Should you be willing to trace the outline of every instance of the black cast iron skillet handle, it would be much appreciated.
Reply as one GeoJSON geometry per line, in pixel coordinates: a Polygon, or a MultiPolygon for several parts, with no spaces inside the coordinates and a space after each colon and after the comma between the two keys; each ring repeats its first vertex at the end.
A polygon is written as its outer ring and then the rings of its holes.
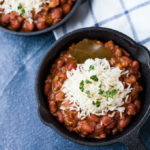
{"type": "Polygon", "coordinates": [[[136,130],[134,131],[130,134],[130,132],[128,136],[121,140],[121,144],[122,143],[127,146],[128,150],[147,150],[147,149],[143,143],[142,143],[140,138],[139,137],[139,129],[137,132],[136,130]]]}

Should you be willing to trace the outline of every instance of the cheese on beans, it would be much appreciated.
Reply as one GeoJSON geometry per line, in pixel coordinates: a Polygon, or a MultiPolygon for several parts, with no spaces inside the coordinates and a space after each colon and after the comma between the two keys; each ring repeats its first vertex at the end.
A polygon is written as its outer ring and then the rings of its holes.
{"type": "MultiPolygon", "coordinates": [[[[74,110],[78,111],[78,116],[82,119],[86,118],[88,115],[93,114],[100,116],[107,114],[110,111],[119,111],[120,113],[124,112],[125,108],[125,107],[121,106],[124,104],[124,101],[128,96],[132,89],[130,84],[125,88],[124,84],[118,79],[123,75],[121,74],[128,74],[128,71],[124,72],[117,67],[111,67],[108,60],[96,58],[97,59],[90,59],[86,60],[83,64],[77,64],[77,68],[70,71],[67,71],[67,79],[64,83],[61,90],[65,93],[65,99],[62,104],[61,107],[62,110],[65,110],[65,105],[64,105],[69,99],[70,103],[70,110],[74,110]]],[[[114,115],[113,113],[112,116],[114,115]]]]}

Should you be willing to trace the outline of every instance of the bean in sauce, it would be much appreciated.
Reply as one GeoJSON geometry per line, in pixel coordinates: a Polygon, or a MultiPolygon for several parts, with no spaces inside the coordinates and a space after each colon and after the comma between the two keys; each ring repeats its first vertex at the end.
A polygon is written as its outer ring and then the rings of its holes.
{"type": "MultiPolygon", "coordinates": [[[[20,32],[31,32],[39,30],[43,30],[47,28],[56,24],[62,20],[71,10],[76,1],[77,0],[50,0],[50,3],[48,4],[42,4],[43,10],[36,14],[34,10],[33,9],[32,16],[33,22],[30,22],[25,19],[24,19],[23,15],[21,15],[16,12],[11,12],[7,14],[4,13],[4,9],[0,8],[0,11],[3,13],[0,13],[0,25],[11,30],[17,31],[20,32]]],[[[1,5],[3,3],[0,3],[0,7],[1,5]]]]}

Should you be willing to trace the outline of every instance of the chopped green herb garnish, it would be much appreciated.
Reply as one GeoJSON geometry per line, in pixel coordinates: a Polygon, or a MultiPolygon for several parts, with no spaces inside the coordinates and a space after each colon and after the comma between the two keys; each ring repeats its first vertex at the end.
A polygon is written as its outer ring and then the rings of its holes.
{"type": "Polygon", "coordinates": [[[100,88],[103,86],[100,84],[99,87],[100,88]]]}
{"type": "Polygon", "coordinates": [[[85,80],[85,82],[88,84],[90,84],[93,83],[89,80],[85,80]]]}
{"type": "Polygon", "coordinates": [[[119,90],[120,89],[113,89],[111,92],[112,99],[114,96],[115,95],[116,95],[119,90]]]}
{"type": "Polygon", "coordinates": [[[84,82],[83,79],[80,83],[80,86],[79,87],[82,92],[84,91],[84,82]]]}
{"type": "Polygon", "coordinates": [[[89,73],[91,70],[94,70],[94,66],[92,65],[90,65],[89,69],[89,73]]]}
{"type": "Polygon", "coordinates": [[[99,93],[98,94],[102,95],[104,92],[104,90],[100,89],[99,88],[99,93]]]}
{"type": "Polygon", "coordinates": [[[102,85],[100,84],[99,86],[100,90],[99,88],[99,93],[98,94],[102,95],[104,92],[105,91],[101,89],[102,85]]]}
{"type": "Polygon", "coordinates": [[[106,90],[106,100],[108,101],[109,96],[110,98],[111,93],[112,92],[108,90],[107,92],[106,90]]]}
{"type": "Polygon", "coordinates": [[[24,16],[25,12],[25,11],[24,7],[21,11],[21,15],[24,16]]]}
{"type": "Polygon", "coordinates": [[[89,89],[87,92],[86,90],[87,97],[90,98],[91,97],[89,89]]]}
{"type": "Polygon", "coordinates": [[[114,94],[115,96],[119,90],[120,89],[113,89],[112,91],[108,91],[110,90],[106,91],[106,96],[107,100],[106,98],[107,102],[109,97],[111,98],[114,98],[114,94]]]}
{"type": "Polygon", "coordinates": [[[96,82],[98,81],[98,79],[96,75],[94,75],[89,78],[96,82]]]}
{"type": "Polygon", "coordinates": [[[95,107],[99,107],[101,104],[102,103],[97,100],[96,102],[92,101],[92,104],[95,105],[97,106],[95,107]]]}
{"type": "Polygon", "coordinates": [[[25,12],[25,10],[22,5],[23,4],[19,3],[18,7],[19,8],[17,9],[21,11],[21,15],[24,16],[25,12]]]}
{"type": "Polygon", "coordinates": [[[17,10],[22,9],[22,5],[23,4],[19,3],[18,8],[19,9],[17,10]]]}

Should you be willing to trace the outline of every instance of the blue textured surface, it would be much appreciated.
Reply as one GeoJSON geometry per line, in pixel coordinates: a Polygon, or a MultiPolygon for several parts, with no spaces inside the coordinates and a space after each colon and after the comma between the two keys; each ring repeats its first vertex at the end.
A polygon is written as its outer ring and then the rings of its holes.
{"type": "MultiPolygon", "coordinates": [[[[82,146],[71,142],[63,138],[50,128],[44,125],[40,120],[38,116],[37,109],[37,104],[34,89],[35,80],[36,74],[39,64],[48,48],[55,40],[53,34],[49,33],[44,35],[33,37],[20,37],[0,32],[0,150],[64,150],[100,150],[122,150],[126,149],[124,145],[120,144],[114,144],[110,146],[98,147],[92,147],[82,146]]],[[[149,145],[150,141],[150,119],[143,128],[141,134],[142,139],[146,145],[150,149],[149,145]]]]}

